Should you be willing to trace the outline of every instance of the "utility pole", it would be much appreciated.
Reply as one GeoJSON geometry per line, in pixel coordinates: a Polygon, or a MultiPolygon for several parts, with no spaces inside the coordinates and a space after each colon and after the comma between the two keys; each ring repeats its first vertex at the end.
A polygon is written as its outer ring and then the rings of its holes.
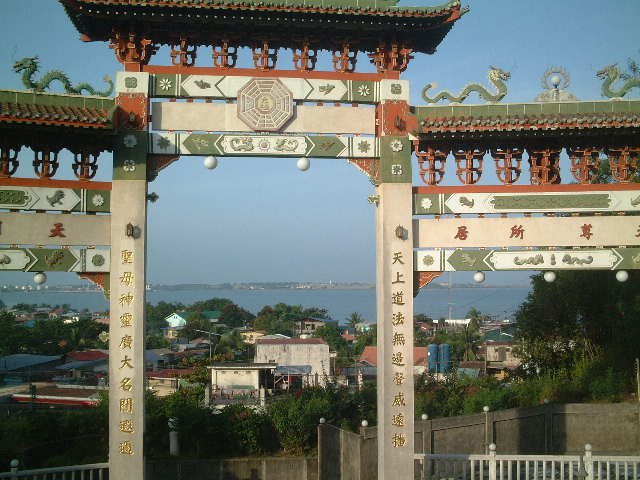
{"type": "Polygon", "coordinates": [[[636,380],[637,390],[636,392],[637,396],[637,400],[640,404],[640,358],[636,358],[635,360],[636,380]]]}

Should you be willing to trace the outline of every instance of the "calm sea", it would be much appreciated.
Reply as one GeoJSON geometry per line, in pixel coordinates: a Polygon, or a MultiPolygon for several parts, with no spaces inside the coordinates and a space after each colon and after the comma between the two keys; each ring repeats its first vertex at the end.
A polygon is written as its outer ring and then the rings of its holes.
{"type": "MultiPolygon", "coordinates": [[[[229,299],[240,306],[256,314],[264,306],[279,303],[326,308],[333,319],[343,321],[351,312],[359,312],[367,321],[374,322],[376,317],[375,289],[357,290],[329,289],[303,289],[297,290],[285,289],[263,290],[218,290],[204,289],[149,291],[146,300],[154,305],[161,301],[178,302],[188,305],[194,302],[216,297],[229,299]]],[[[499,319],[510,318],[525,299],[529,291],[529,287],[499,287],[480,286],[476,287],[424,288],[415,299],[414,309],[415,313],[424,313],[435,318],[448,317],[450,313],[452,318],[463,318],[470,308],[474,307],[484,313],[494,316],[499,319]]],[[[97,292],[60,292],[33,291],[29,292],[0,292],[0,298],[6,305],[10,306],[20,303],[70,304],[74,309],[88,309],[92,311],[104,311],[108,309],[108,303],[102,294],[97,292]]]]}

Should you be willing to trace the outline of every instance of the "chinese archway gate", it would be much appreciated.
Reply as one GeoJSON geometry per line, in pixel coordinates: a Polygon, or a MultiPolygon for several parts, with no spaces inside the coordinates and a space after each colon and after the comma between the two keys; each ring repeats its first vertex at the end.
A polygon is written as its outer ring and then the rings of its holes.
{"type": "Polygon", "coordinates": [[[399,79],[415,54],[433,52],[465,10],[457,0],[435,7],[397,7],[390,0],[349,2],[264,1],[260,2],[165,0],[60,0],[84,41],[106,41],[124,68],[117,74],[115,99],[25,92],[0,92],[0,99],[8,106],[0,118],[0,237],[2,268],[27,271],[74,271],[101,284],[110,297],[110,479],[144,478],[144,329],[147,185],[165,167],[185,155],[343,158],[367,173],[377,189],[371,200],[377,207],[378,438],[378,478],[410,479],[414,473],[413,339],[413,296],[444,270],[640,269],[640,223],[626,213],[640,210],[640,189],[629,182],[638,166],[640,101],[624,100],[591,102],[561,101],[517,104],[409,106],[409,82],[399,79]],[[75,153],[75,181],[56,180],[57,154],[64,147],[75,153]],[[34,179],[13,178],[23,145],[35,150],[34,179]],[[92,182],[101,151],[113,151],[113,182],[92,182]],[[602,156],[607,154],[615,183],[594,185],[602,156]],[[573,185],[563,184],[559,158],[563,147],[570,156],[573,185]],[[475,186],[487,169],[487,154],[501,185],[475,186]],[[454,161],[460,186],[442,186],[446,162],[454,161]],[[290,47],[295,70],[278,69],[279,54],[290,47]],[[357,73],[359,54],[372,62],[377,73],[357,73]],[[170,56],[164,64],[154,64],[159,46],[170,45],[170,56]],[[330,57],[331,71],[315,69],[324,51],[330,57]],[[414,159],[425,186],[413,187],[414,159]],[[254,68],[238,68],[245,51],[254,68]]]}

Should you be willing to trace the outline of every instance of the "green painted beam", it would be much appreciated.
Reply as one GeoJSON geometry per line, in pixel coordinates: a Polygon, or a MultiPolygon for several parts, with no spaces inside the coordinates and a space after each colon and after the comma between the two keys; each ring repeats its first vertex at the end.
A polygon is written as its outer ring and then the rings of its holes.
{"type": "Polygon", "coordinates": [[[380,139],[373,137],[354,137],[338,135],[275,135],[244,134],[154,133],[150,135],[149,148],[149,153],[166,155],[171,154],[205,156],[209,155],[220,156],[309,157],[332,158],[376,158],[380,156],[380,139]]]}
{"type": "Polygon", "coordinates": [[[421,249],[414,252],[414,271],[509,271],[550,270],[629,270],[640,269],[640,248],[591,248],[589,249],[554,250],[537,249],[533,250],[466,249],[421,249]]]}
{"type": "Polygon", "coordinates": [[[57,249],[45,248],[10,248],[8,249],[0,249],[0,271],[48,272],[104,273],[109,272],[110,264],[110,252],[106,249],[80,248],[61,248],[57,249]]]}

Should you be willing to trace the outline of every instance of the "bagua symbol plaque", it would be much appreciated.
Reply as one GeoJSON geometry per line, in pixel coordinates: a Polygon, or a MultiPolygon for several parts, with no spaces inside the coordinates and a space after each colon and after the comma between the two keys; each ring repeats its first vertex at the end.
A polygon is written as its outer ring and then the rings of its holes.
{"type": "Polygon", "coordinates": [[[238,117],[254,131],[279,131],[293,116],[293,95],[279,79],[253,79],[238,92],[238,117]]]}

